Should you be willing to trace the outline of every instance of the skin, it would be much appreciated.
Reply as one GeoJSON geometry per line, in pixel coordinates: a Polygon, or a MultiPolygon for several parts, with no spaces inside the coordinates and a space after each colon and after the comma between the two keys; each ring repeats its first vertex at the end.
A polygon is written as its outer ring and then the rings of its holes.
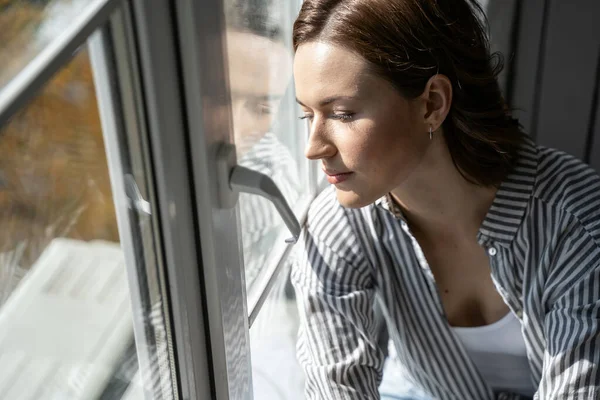
{"type": "Polygon", "coordinates": [[[452,84],[446,76],[436,75],[430,79],[421,95],[414,99],[406,99],[388,82],[372,73],[366,60],[351,51],[330,43],[316,41],[304,44],[298,48],[294,63],[294,71],[297,99],[310,123],[310,134],[306,152],[306,158],[320,161],[327,175],[349,173],[345,181],[335,185],[338,200],[343,206],[353,208],[366,206],[390,192],[404,212],[411,231],[419,243],[433,272],[447,319],[452,326],[476,326],[490,324],[505,316],[508,309],[491,281],[488,253],[476,242],[476,235],[495,196],[496,188],[473,185],[464,179],[454,165],[444,138],[442,124],[448,115],[452,101],[452,84]],[[433,130],[433,141],[429,137],[429,128],[433,130]]]}
{"type": "Polygon", "coordinates": [[[269,130],[273,122],[273,118],[284,94],[287,85],[292,75],[292,56],[283,44],[255,34],[245,32],[229,31],[227,35],[227,54],[232,101],[233,125],[236,146],[240,156],[248,152],[269,130]]]}

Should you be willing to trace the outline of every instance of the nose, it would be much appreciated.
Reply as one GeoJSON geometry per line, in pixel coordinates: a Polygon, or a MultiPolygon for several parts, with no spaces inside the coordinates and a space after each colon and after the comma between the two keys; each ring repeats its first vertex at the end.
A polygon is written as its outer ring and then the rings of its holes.
{"type": "Polygon", "coordinates": [[[336,154],[337,150],[333,143],[329,139],[322,123],[315,119],[311,124],[310,129],[310,133],[305,152],[305,157],[311,160],[316,160],[330,158],[336,154]]]}
{"type": "Polygon", "coordinates": [[[263,137],[268,128],[268,123],[266,124],[259,120],[249,112],[242,101],[234,101],[232,104],[232,110],[234,138],[237,148],[240,154],[244,154],[263,137]]]}
{"type": "Polygon", "coordinates": [[[250,114],[246,108],[243,102],[235,99],[232,103],[232,108],[233,126],[234,130],[238,133],[244,133],[249,131],[253,131],[256,125],[256,121],[252,119],[250,114]]]}

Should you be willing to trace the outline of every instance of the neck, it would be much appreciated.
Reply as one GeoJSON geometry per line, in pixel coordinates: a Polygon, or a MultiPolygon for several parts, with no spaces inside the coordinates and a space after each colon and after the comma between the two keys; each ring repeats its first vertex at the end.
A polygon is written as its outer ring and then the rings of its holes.
{"type": "Polygon", "coordinates": [[[496,193],[496,188],[476,185],[466,180],[457,169],[453,162],[442,134],[435,136],[426,153],[422,162],[402,185],[394,189],[391,193],[402,209],[413,232],[430,238],[447,237],[458,239],[465,238],[469,240],[473,239],[477,233],[492,203],[496,193]]]}

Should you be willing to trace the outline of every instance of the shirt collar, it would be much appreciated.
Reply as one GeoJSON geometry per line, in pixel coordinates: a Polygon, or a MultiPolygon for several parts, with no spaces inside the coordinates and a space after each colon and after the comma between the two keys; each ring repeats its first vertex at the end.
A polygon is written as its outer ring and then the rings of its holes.
{"type": "Polygon", "coordinates": [[[521,225],[534,189],[538,167],[538,149],[530,138],[526,138],[519,149],[516,164],[500,186],[493,202],[480,228],[477,238],[480,243],[492,240],[501,245],[508,246],[513,240],[521,225]]]}
{"type": "Polygon", "coordinates": [[[400,208],[392,198],[391,193],[387,193],[386,195],[382,197],[375,201],[375,206],[379,207],[391,213],[396,219],[405,220],[404,216],[400,208]]]}
{"type": "MultiPolygon", "coordinates": [[[[532,140],[527,137],[519,148],[516,163],[512,170],[499,187],[493,202],[479,230],[477,237],[478,241],[483,244],[492,241],[502,245],[507,246],[511,243],[520,227],[534,189],[538,166],[538,151],[532,140]]],[[[389,193],[375,201],[375,205],[391,213],[396,219],[405,220],[401,211],[389,193]]]]}

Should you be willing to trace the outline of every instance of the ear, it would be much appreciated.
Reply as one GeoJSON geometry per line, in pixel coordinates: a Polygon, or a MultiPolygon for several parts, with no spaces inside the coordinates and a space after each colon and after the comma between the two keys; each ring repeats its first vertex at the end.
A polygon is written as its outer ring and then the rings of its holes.
{"type": "Polygon", "coordinates": [[[440,127],[448,115],[452,102],[453,91],[451,82],[447,76],[439,74],[436,74],[429,79],[421,96],[424,101],[425,106],[424,123],[435,131],[440,127]]]}

